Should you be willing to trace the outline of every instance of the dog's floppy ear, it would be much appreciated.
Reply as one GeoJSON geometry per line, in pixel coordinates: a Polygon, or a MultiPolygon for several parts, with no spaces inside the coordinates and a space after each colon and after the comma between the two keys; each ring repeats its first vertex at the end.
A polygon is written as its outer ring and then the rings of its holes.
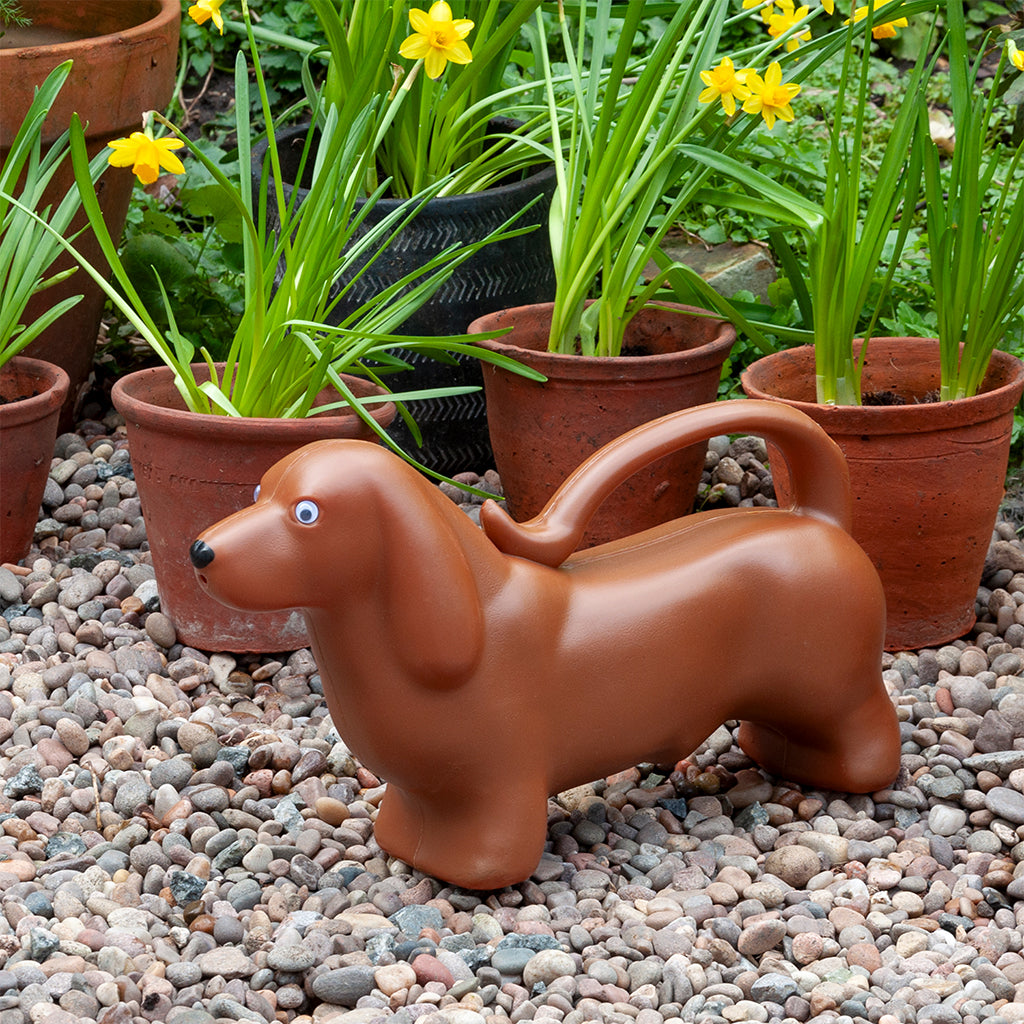
{"type": "Polygon", "coordinates": [[[379,495],[382,542],[384,547],[385,605],[395,649],[391,654],[404,664],[411,678],[440,689],[460,685],[477,666],[484,642],[483,614],[476,580],[459,535],[460,529],[477,530],[466,516],[464,525],[451,514],[464,515],[452,505],[449,510],[439,504],[451,500],[427,487],[416,487],[404,493],[386,492],[379,495]]]}

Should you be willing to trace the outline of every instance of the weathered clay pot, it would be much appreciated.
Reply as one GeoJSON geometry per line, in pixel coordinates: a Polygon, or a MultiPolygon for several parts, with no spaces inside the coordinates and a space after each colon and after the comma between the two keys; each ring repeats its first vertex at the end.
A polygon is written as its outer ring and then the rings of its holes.
{"type": "MultiPolygon", "coordinates": [[[[743,388],[750,397],[782,401],[806,413],[819,423],[844,451],[849,467],[854,498],[853,535],[872,558],[885,588],[887,604],[886,649],[898,650],[934,647],[965,634],[975,622],[975,600],[996,515],[1004,490],[1014,408],[1024,389],[1024,363],[996,350],[979,396],[951,402],[922,401],[939,387],[939,349],[935,339],[875,338],[869,342],[862,382],[862,393],[893,391],[910,404],[878,406],[825,406],[815,403],[814,351],[810,346],[777,352],[756,361],[742,375],[743,388]]],[[[781,503],[787,499],[789,484],[786,469],[773,459],[773,478],[781,503]]]]}
{"type": "MultiPolygon", "coordinates": [[[[540,304],[503,310],[476,320],[468,328],[472,334],[511,327],[511,333],[480,345],[518,360],[544,374],[548,380],[542,384],[485,363],[482,367],[492,448],[510,512],[519,521],[535,516],[566,477],[590,454],[631,428],[668,413],[715,400],[722,366],[736,337],[732,325],[688,307],[644,310],[632,320],[626,339],[626,349],[640,353],[608,358],[556,354],[546,351],[552,304],[540,304]]],[[[687,514],[693,505],[706,450],[698,444],[650,464],[617,488],[595,514],[584,537],[584,547],[619,538],[687,514]]]]}
{"type": "MultiPolygon", "coordinates": [[[[68,128],[72,112],[78,113],[85,127],[88,153],[91,157],[113,139],[140,129],[145,110],[162,110],[171,99],[174,84],[181,12],[180,0],[23,0],[23,9],[33,22],[28,28],[8,27],[0,54],[0,78],[4,95],[0,109],[0,155],[5,155],[38,87],[52,69],[70,57],[73,68],[44,125],[42,142],[49,144],[68,128]]],[[[35,297],[26,311],[27,323],[65,296],[83,294],[84,299],[27,347],[26,354],[55,363],[67,371],[71,384],[61,420],[70,428],[74,403],[89,378],[105,295],[81,270],[35,297]]],[[[129,169],[110,169],[96,190],[107,227],[115,241],[120,238],[135,180],[129,169]]],[[[74,177],[69,156],[55,175],[46,191],[47,202],[57,202],[73,185],[74,177]]],[[[75,245],[93,265],[106,266],[92,232],[80,233],[75,245]]],[[[65,253],[54,263],[54,272],[78,265],[65,253]]],[[[69,228],[69,235],[87,224],[81,213],[69,228]]]]}
{"type": "MultiPolygon", "coordinates": [[[[189,560],[189,545],[205,527],[253,502],[254,491],[265,471],[284,455],[312,441],[327,438],[374,438],[371,432],[355,414],[345,411],[302,419],[237,418],[188,412],[174,385],[170,368],[160,367],[131,372],[116,383],[111,394],[115,406],[125,417],[132,463],[142,505],[163,610],[173,621],[180,641],[204,650],[245,652],[290,651],[309,644],[301,614],[294,611],[242,615],[209,598],[197,585],[189,560]]],[[[356,396],[382,392],[363,379],[345,377],[356,396]]],[[[392,403],[374,406],[373,417],[385,426],[396,413],[392,403]]],[[[209,379],[205,369],[197,368],[197,379],[209,379]]]]}
{"type": "Polygon", "coordinates": [[[0,562],[19,562],[29,551],[52,458],[60,409],[69,388],[68,374],[55,365],[17,355],[0,369],[0,528],[0,562]]]}

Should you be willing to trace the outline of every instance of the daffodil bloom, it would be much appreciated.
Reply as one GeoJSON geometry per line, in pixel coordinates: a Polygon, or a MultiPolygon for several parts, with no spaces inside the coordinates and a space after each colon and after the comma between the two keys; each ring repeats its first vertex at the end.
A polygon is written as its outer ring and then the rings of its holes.
{"type": "Polygon", "coordinates": [[[737,72],[730,57],[724,57],[717,68],[700,72],[700,77],[707,87],[700,94],[698,98],[701,103],[712,103],[719,99],[726,113],[731,116],[736,112],[736,100],[742,102],[750,96],[750,92],[744,84],[746,77],[753,69],[744,69],[737,72]]]}
{"type": "Polygon", "coordinates": [[[468,19],[453,20],[451,8],[445,0],[437,0],[427,12],[417,9],[409,9],[409,21],[415,32],[405,39],[399,48],[399,54],[410,59],[423,59],[426,73],[433,80],[442,74],[449,61],[463,65],[471,62],[472,54],[468,45],[464,40],[474,26],[474,22],[468,19]]]}
{"type": "Polygon", "coordinates": [[[202,25],[208,20],[212,19],[220,34],[223,35],[224,29],[224,23],[220,8],[224,0],[197,0],[188,9],[188,14],[197,24],[202,25]]]}
{"type": "MultiPolygon", "coordinates": [[[[777,38],[808,16],[810,10],[806,5],[794,10],[791,2],[784,7],[780,6],[780,11],[771,15],[768,22],[768,33],[773,38],[777,38]]],[[[801,41],[811,40],[811,32],[808,30],[790,37],[786,43],[786,51],[793,51],[799,46],[801,41]]]]}
{"type": "Polygon", "coordinates": [[[783,83],[781,67],[778,62],[771,62],[763,78],[753,71],[746,76],[744,84],[751,94],[744,102],[742,109],[749,114],[760,114],[770,130],[777,119],[789,122],[795,119],[791,101],[801,90],[801,85],[793,83],[783,83]]]}
{"type": "Polygon", "coordinates": [[[821,0],[822,6],[826,11],[829,15],[833,15],[835,9],[834,0],[821,0]]]}
{"type": "MultiPolygon", "coordinates": [[[[774,8],[774,2],[767,2],[762,8],[760,13],[763,21],[767,24],[774,8]]],[[[749,9],[759,7],[764,3],[764,0],[743,0],[743,9],[749,9]]]]}
{"type": "MultiPolygon", "coordinates": [[[[908,21],[904,16],[890,21],[872,25],[872,36],[875,39],[893,38],[897,36],[896,28],[907,27],[908,21]]],[[[868,5],[856,8],[852,20],[856,23],[867,17],[868,5]]],[[[874,0],[873,9],[877,10],[886,4],[889,0],[874,0]]],[[[851,19],[846,19],[845,24],[849,24],[851,19]]]]}
{"type": "Polygon", "coordinates": [[[136,130],[130,137],[113,140],[107,144],[114,152],[108,155],[109,165],[117,167],[131,167],[141,183],[147,185],[156,181],[161,167],[174,174],[181,174],[185,172],[185,168],[177,156],[171,151],[186,145],[182,140],[170,137],[154,139],[151,135],[136,130]]]}
{"type": "Polygon", "coordinates": [[[1024,71],[1024,52],[1019,49],[1013,39],[1007,40],[1007,55],[1010,63],[1020,71],[1024,71]]]}

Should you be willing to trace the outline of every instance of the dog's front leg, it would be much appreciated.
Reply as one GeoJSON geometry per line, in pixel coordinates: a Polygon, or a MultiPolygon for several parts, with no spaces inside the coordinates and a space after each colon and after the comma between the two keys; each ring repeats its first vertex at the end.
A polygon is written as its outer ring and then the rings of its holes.
{"type": "Polygon", "coordinates": [[[493,890],[528,879],[541,859],[547,827],[547,788],[541,781],[532,786],[516,778],[513,792],[483,787],[473,793],[449,793],[442,796],[410,792],[390,782],[382,801],[375,825],[376,840],[383,849],[428,874],[470,890],[493,890]]]}

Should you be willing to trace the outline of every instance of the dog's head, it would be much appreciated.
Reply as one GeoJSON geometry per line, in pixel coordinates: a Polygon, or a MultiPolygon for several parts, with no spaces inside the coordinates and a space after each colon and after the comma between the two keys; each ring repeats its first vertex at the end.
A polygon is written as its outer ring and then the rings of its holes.
{"type": "Polygon", "coordinates": [[[190,557],[199,582],[210,595],[228,606],[251,611],[322,607],[333,599],[342,562],[346,583],[357,588],[374,568],[366,542],[367,529],[373,531],[377,487],[372,484],[382,470],[384,450],[366,442],[347,440],[317,441],[290,454],[269,469],[256,489],[253,504],[206,529],[190,548],[190,557]]]}
{"type": "MultiPolygon", "coordinates": [[[[474,664],[482,645],[482,615],[475,579],[459,540],[460,518],[443,515],[440,503],[449,501],[399,458],[377,444],[353,440],[318,441],[291,453],[268,470],[256,491],[254,503],[205,530],[189,550],[200,585],[219,602],[245,611],[271,611],[294,608],[335,613],[339,627],[354,602],[376,601],[381,608],[379,632],[390,629],[394,636],[376,639],[403,645],[401,657],[438,683],[453,683],[474,664]]],[[[465,529],[475,529],[466,518],[465,529]]]]}

